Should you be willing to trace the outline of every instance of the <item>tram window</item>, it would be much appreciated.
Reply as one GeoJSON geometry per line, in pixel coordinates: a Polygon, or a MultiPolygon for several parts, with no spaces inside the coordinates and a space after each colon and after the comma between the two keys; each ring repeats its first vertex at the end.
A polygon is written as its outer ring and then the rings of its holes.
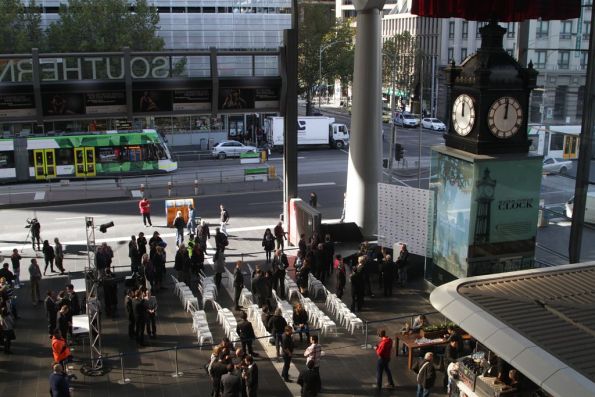
{"type": "Polygon", "coordinates": [[[99,153],[98,159],[99,157],[99,162],[104,163],[116,162],[120,161],[120,152],[121,152],[119,148],[109,147],[101,147],[100,146],[98,155],[99,153]]]}
{"type": "Polygon", "coordinates": [[[73,149],[58,149],[57,152],[57,164],[62,165],[66,165],[73,164],[73,149]]]}
{"type": "Polygon", "coordinates": [[[15,164],[14,163],[14,152],[0,152],[0,168],[14,168],[15,164]]]}
{"type": "Polygon", "coordinates": [[[551,135],[550,144],[550,150],[563,150],[564,142],[564,135],[560,134],[553,134],[551,135]]]}

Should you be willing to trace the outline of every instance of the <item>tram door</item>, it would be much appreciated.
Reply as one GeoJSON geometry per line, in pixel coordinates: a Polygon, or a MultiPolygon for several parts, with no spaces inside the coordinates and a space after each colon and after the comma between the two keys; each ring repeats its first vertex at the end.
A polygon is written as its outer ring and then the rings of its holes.
{"type": "Polygon", "coordinates": [[[564,135],[564,141],[563,158],[567,160],[571,159],[575,159],[577,158],[579,142],[579,137],[572,135],[564,135]]]}
{"type": "Polygon", "coordinates": [[[48,179],[56,177],[56,170],[55,149],[33,149],[34,163],[35,177],[37,180],[41,180],[48,179]]]}
{"type": "Polygon", "coordinates": [[[96,175],[96,171],[95,150],[93,147],[80,147],[74,149],[75,155],[75,174],[77,177],[94,176],[96,175]]]}

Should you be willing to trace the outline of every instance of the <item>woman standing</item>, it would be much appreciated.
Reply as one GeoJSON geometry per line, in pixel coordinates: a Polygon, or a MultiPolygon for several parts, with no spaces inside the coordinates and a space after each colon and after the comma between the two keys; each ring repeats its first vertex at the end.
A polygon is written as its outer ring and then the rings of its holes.
{"type": "Polygon", "coordinates": [[[275,238],[272,233],[270,228],[266,228],[262,241],[262,245],[264,248],[266,255],[266,260],[268,264],[271,260],[272,252],[274,250],[275,238]]]}
{"type": "Polygon", "coordinates": [[[49,264],[50,266],[52,274],[57,272],[54,269],[54,263],[55,253],[53,247],[50,246],[48,240],[44,240],[43,245],[42,251],[44,256],[45,265],[44,272],[43,274],[46,275],[47,270],[49,264]]]}

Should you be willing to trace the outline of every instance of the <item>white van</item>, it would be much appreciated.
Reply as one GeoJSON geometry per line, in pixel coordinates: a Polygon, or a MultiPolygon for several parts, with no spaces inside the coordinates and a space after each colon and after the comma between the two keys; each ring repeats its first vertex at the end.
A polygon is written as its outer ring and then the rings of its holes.
{"type": "MultiPolygon", "coordinates": [[[[585,213],[584,220],[586,223],[590,223],[595,224],[595,192],[588,192],[586,200],[585,213]]],[[[569,218],[572,218],[573,213],[574,195],[571,199],[566,202],[565,207],[566,216],[569,218]]]]}

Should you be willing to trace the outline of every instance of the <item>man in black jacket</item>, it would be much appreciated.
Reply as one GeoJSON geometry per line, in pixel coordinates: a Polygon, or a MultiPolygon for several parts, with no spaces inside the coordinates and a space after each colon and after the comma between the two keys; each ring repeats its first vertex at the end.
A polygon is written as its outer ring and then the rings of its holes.
{"type": "Polygon", "coordinates": [[[274,338],[276,347],[277,357],[280,357],[280,352],[282,341],[284,331],[287,326],[287,323],[282,314],[281,308],[277,307],[275,310],[274,315],[269,319],[268,323],[269,331],[274,338]]]}
{"type": "Polygon", "coordinates": [[[246,312],[241,312],[241,319],[238,323],[236,329],[237,334],[240,338],[242,346],[242,350],[252,356],[256,355],[253,350],[253,341],[256,337],[251,322],[247,320],[247,316],[246,312]]]}
{"type": "Polygon", "coordinates": [[[215,397],[219,397],[221,395],[222,387],[221,382],[222,376],[228,372],[227,366],[224,359],[220,359],[211,366],[210,374],[212,381],[212,389],[211,396],[215,397]]]}
{"type": "Polygon", "coordinates": [[[244,280],[241,268],[242,261],[238,260],[236,263],[234,274],[234,279],[233,283],[234,289],[234,298],[235,310],[237,311],[241,310],[239,303],[240,298],[242,290],[244,287],[244,280]]]}
{"type": "Polygon", "coordinates": [[[286,255],[278,248],[273,259],[271,268],[273,273],[273,286],[277,294],[281,299],[285,299],[285,286],[284,288],[286,270],[288,266],[288,260],[286,255]]]}
{"type": "Polygon", "coordinates": [[[289,369],[293,353],[294,347],[293,339],[292,335],[293,331],[291,326],[285,326],[285,332],[283,333],[281,346],[282,350],[282,355],[284,364],[281,375],[285,382],[292,382],[289,378],[289,369]]]}
{"type": "Polygon", "coordinates": [[[232,363],[227,366],[227,373],[221,377],[222,391],[222,397],[240,397],[242,393],[241,381],[240,377],[236,372],[232,363]]]}
{"type": "Polygon", "coordinates": [[[258,389],[258,368],[252,356],[248,355],[245,359],[246,368],[243,374],[244,379],[246,385],[247,397],[256,397],[258,389]]]}
{"type": "Polygon", "coordinates": [[[57,311],[57,307],[55,299],[55,294],[52,290],[48,290],[46,298],[44,302],[46,313],[48,324],[48,332],[51,338],[52,334],[53,335],[56,328],[57,311]]]}
{"type": "Polygon", "coordinates": [[[135,334],[137,343],[141,346],[144,346],[144,337],[145,319],[146,309],[143,298],[142,292],[143,291],[139,290],[135,292],[135,296],[132,302],[132,309],[134,317],[135,323],[135,334]]]}
{"type": "Polygon", "coordinates": [[[301,371],[298,378],[297,382],[301,387],[301,397],[315,397],[320,392],[321,388],[321,379],[319,373],[314,368],[314,361],[312,360],[307,363],[307,368],[301,371]]]}
{"type": "Polygon", "coordinates": [[[413,369],[417,373],[417,397],[429,397],[430,391],[434,384],[436,376],[435,368],[433,362],[433,353],[427,352],[424,357],[424,361],[420,364],[419,361],[413,369]]]}
{"type": "Polygon", "coordinates": [[[384,296],[387,297],[392,296],[393,284],[393,280],[395,276],[395,265],[392,259],[391,255],[386,255],[384,259],[381,264],[381,270],[383,285],[384,292],[384,296]]]}

